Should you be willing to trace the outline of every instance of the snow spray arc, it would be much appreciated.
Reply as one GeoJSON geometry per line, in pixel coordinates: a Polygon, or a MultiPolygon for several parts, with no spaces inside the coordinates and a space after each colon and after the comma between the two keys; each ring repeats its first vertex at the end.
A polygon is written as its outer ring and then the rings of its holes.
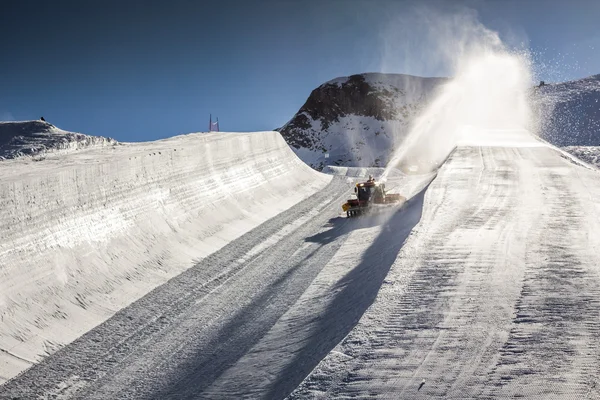
{"type": "Polygon", "coordinates": [[[527,99],[527,93],[532,81],[531,66],[529,54],[510,51],[501,41],[498,34],[488,29],[478,22],[475,14],[467,13],[452,17],[440,15],[433,22],[428,15],[432,33],[441,48],[450,48],[456,51],[440,51],[440,56],[453,73],[454,78],[440,87],[434,99],[415,120],[406,138],[394,152],[382,177],[386,178],[392,168],[398,168],[409,171],[423,171],[435,169],[461,140],[485,140],[487,130],[525,130],[530,124],[531,113],[527,99]]]}

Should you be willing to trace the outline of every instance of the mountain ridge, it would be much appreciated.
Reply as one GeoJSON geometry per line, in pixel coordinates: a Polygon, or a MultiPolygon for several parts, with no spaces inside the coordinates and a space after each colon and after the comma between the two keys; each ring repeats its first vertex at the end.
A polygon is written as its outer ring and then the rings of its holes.
{"type": "Polygon", "coordinates": [[[426,78],[402,74],[364,73],[331,79],[313,90],[304,104],[291,120],[278,130],[297,155],[315,169],[322,170],[327,164],[357,167],[384,167],[391,156],[392,149],[396,147],[406,135],[413,119],[432,96],[441,84],[447,82],[447,78],[426,78]]]}
{"type": "MultiPolygon", "coordinates": [[[[449,78],[428,78],[402,74],[364,73],[331,79],[313,90],[304,104],[288,123],[278,130],[296,154],[311,167],[322,171],[327,165],[348,167],[375,168],[385,166],[390,158],[392,151],[401,145],[409,130],[414,119],[433,97],[440,86],[449,81],[449,78]]],[[[543,139],[558,147],[573,146],[600,146],[600,73],[585,78],[565,82],[542,84],[531,89],[530,101],[535,123],[528,128],[543,139]]]]}
{"type": "Polygon", "coordinates": [[[29,121],[18,121],[0,122],[0,160],[7,159],[12,159],[24,157],[38,157],[47,155],[51,153],[61,153],[78,150],[90,147],[119,145],[119,142],[114,139],[100,136],[94,136],[62,130],[47,122],[40,120],[31,120],[29,121]]]}

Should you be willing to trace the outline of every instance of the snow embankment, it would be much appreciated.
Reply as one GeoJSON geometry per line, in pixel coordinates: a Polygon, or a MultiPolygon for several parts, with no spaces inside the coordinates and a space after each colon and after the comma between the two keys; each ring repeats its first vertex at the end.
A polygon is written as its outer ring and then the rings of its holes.
{"type": "Polygon", "coordinates": [[[0,384],[105,320],[121,309],[247,231],[304,199],[327,184],[332,177],[314,171],[296,157],[277,132],[261,132],[249,134],[224,133],[214,134],[191,134],[155,142],[128,144],[112,148],[95,148],[38,162],[27,159],[7,160],[0,164],[0,330],[0,384]]]}
{"type": "Polygon", "coordinates": [[[0,159],[11,159],[25,156],[40,158],[51,153],[56,154],[63,154],[82,149],[93,147],[115,146],[119,144],[115,139],[98,136],[92,136],[79,133],[70,132],[62,130],[44,121],[23,121],[21,122],[0,122],[0,159]]]}
{"type": "Polygon", "coordinates": [[[600,74],[574,81],[552,84],[547,84],[535,88],[531,97],[533,110],[536,115],[535,121],[539,125],[536,130],[542,138],[556,146],[562,147],[567,146],[600,146],[600,141],[600,74]]]}
{"type": "MultiPolygon", "coordinates": [[[[370,176],[377,178],[381,177],[385,173],[385,168],[377,167],[351,167],[337,166],[327,165],[321,172],[328,174],[340,176],[344,176],[354,178],[367,178],[370,176]]],[[[387,177],[401,178],[406,176],[406,174],[399,170],[394,168],[392,168],[388,174],[387,177]]]]}
{"type": "Polygon", "coordinates": [[[600,146],[565,146],[560,149],[567,152],[588,164],[595,166],[596,168],[600,168],[600,146]]]}

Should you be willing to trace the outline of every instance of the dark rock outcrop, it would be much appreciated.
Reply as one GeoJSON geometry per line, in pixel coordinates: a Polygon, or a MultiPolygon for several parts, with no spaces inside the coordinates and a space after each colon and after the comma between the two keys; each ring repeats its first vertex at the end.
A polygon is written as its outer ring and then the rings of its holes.
{"type": "Polygon", "coordinates": [[[315,89],[295,116],[279,130],[286,141],[301,159],[320,171],[327,164],[335,165],[369,167],[384,166],[396,146],[405,136],[412,120],[420,109],[425,106],[437,87],[447,79],[441,78],[423,78],[399,74],[368,73],[339,78],[327,82],[315,89]]]}

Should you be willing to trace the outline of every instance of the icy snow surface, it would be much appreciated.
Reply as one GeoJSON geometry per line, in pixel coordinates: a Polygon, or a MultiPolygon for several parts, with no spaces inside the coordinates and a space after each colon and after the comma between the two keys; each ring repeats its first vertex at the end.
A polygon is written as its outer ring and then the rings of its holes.
{"type": "MultiPolygon", "coordinates": [[[[338,175],[345,176],[355,178],[367,178],[370,176],[377,178],[381,176],[384,172],[386,168],[370,167],[354,167],[332,166],[327,166],[321,172],[334,175],[338,175]]],[[[397,169],[392,169],[388,175],[389,177],[400,178],[407,176],[403,172],[397,169]]]]}
{"type": "MultiPolygon", "coordinates": [[[[207,218],[225,218],[224,209],[261,211],[246,200],[274,199],[263,203],[274,216],[243,234],[206,257],[119,312],[105,322],[0,387],[0,398],[106,399],[111,398],[178,399],[384,398],[391,399],[505,398],[558,399],[600,398],[600,318],[600,252],[600,172],[574,164],[556,149],[521,131],[489,130],[468,136],[434,175],[390,175],[386,187],[410,199],[401,207],[360,218],[345,218],[340,209],[357,178],[369,170],[332,168],[333,178],[302,169],[290,151],[279,148],[276,134],[239,135],[230,140],[256,141],[241,154],[224,145],[220,149],[198,146],[177,167],[214,155],[209,165],[220,164],[214,154],[241,159],[249,157],[282,167],[284,175],[274,175],[275,191],[264,185],[245,192],[237,201],[227,198],[224,207],[203,215],[207,218]],[[279,213],[288,195],[296,196],[295,204],[279,213]],[[268,143],[280,150],[265,153],[268,143]]],[[[132,250],[172,249],[150,235],[132,250]]],[[[193,184],[206,183],[228,169],[207,169],[193,184]]],[[[147,166],[160,157],[153,149],[144,149],[147,166]]],[[[233,188],[243,172],[220,180],[233,188]]],[[[83,247],[77,254],[93,260],[93,247],[83,247]]],[[[151,220],[154,229],[141,232],[161,232],[162,220],[151,220]]],[[[176,188],[194,174],[182,170],[176,188]]],[[[178,259],[166,258],[162,268],[170,270],[178,259]]],[[[189,228],[190,251],[199,232],[189,228]]],[[[160,267],[151,263],[140,270],[153,267],[160,276],[160,267]]],[[[118,256],[111,262],[127,269],[118,256]]],[[[145,185],[142,192],[150,193],[155,186],[145,185]]],[[[218,136],[207,136],[205,146],[218,136]]],[[[153,214],[147,211],[138,224],[153,214]]],[[[243,169],[255,170],[251,161],[243,169]]],[[[243,187],[253,186],[249,176],[243,187]]]]}
{"type": "Polygon", "coordinates": [[[53,156],[41,161],[26,159],[6,160],[0,163],[0,338],[0,384],[47,356],[108,318],[116,312],[246,232],[309,196],[326,185],[332,177],[315,172],[298,159],[276,131],[249,134],[227,133],[186,135],[160,141],[81,150],[76,154],[53,156]]]}
{"type": "Polygon", "coordinates": [[[536,88],[532,96],[532,103],[539,125],[536,129],[540,136],[557,146],[600,146],[600,75],[595,75],[580,80],[546,85],[536,88]]]}

